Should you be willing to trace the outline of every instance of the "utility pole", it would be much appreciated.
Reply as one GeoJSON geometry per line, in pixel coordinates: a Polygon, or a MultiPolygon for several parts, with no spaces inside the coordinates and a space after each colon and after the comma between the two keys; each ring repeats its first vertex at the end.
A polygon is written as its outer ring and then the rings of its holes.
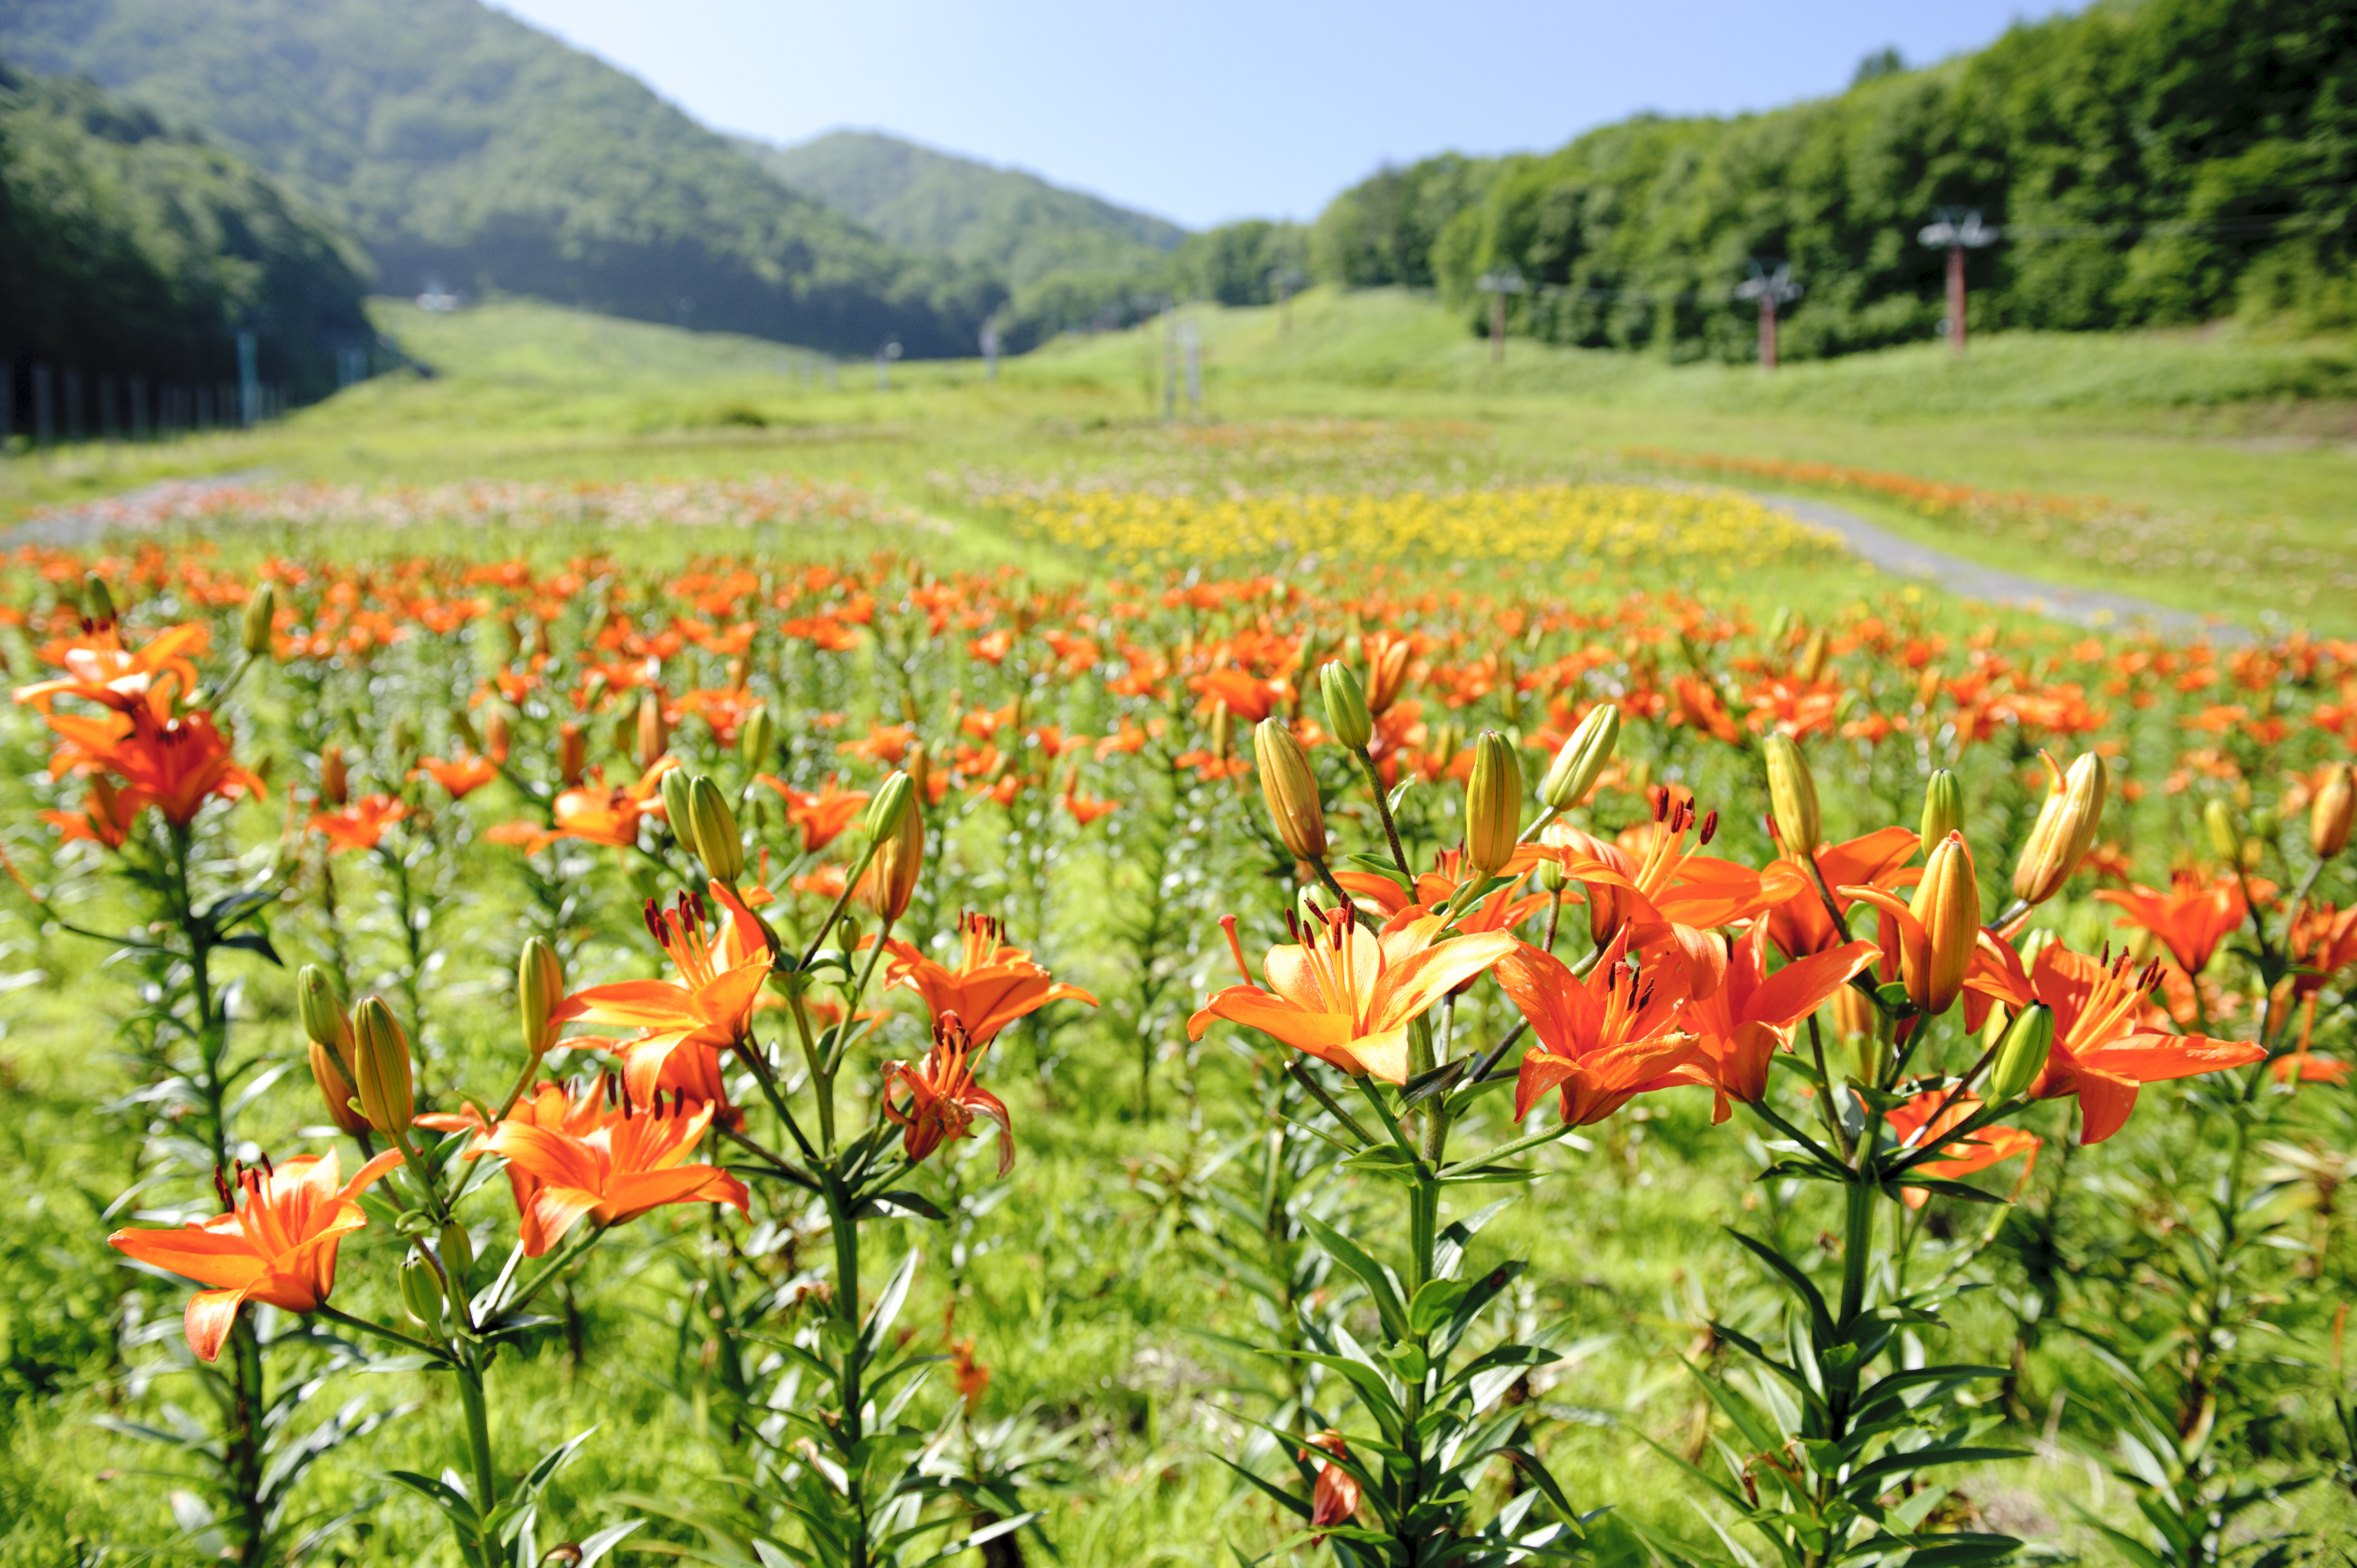
{"type": "Polygon", "coordinates": [[[876,357],[877,390],[880,392],[889,390],[888,368],[891,361],[902,356],[902,347],[896,339],[879,346],[876,357]]]}
{"type": "Polygon", "coordinates": [[[1953,353],[1961,357],[1966,348],[1966,308],[1965,251],[1993,244],[2000,236],[2001,231],[1985,226],[1979,210],[1943,207],[1935,211],[1935,221],[1918,231],[1919,242],[1928,247],[1946,249],[1947,337],[1953,353]]]}
{"type": "Polygon", "coordinates": [[[1280,314],[1280,338],[1289,338],[1291,326],[1291,300],[1294,290],[1306,281],[1306,275],[1287,266],[1270,269],[1266,276],[1268,284],[1275,295],[1280,314]]]}
{"type": "Polygon", "coordinates": [[[1778,314],[1781,306],[1799,299],[1804,290],[1792,279],[1790,263],[1778,261],[1771,274],[1758,258],[1748,263],[1751,275],[1735,287],[1735,296],[1739,299],[1753,299],[1758,302],[1760,316],[1760,362],[1763,372],[1772,372],[1778,365],[1778,314]]]}
{"type": "Polygon", "coordinates": [[[1187,398],[1190,417],[1200,418],[1202,412],[1200,334],[1197,324],[1190,320],[1180,327],[1180,340],[1184,360],[1187,398]]]}
{"type": "Polygon", "coordinates": [[[1174,304],[1164,310],[1163,317],[1162,373],[1161,397],[1162,417],[1166,424],[1175,419],[1177,391],[1177,317],[1174,304]]]}
{"type": "Polygon", "coordinates": [[[1528,286],[1517,270],[1511,266],[1484,274],[1476,282],[1477,289],[1491,295],[1491,360],[1493,366],[1503,362],[1508,295],[1525,293],[1528,286]]]}
{"type": "Polygon", "coordinates": [[[999,358],[1001,340],[996,315],[985,320],[981,330],[980,342],[985,363],[986,381],[995,383],[998,378],[999,358]]]}

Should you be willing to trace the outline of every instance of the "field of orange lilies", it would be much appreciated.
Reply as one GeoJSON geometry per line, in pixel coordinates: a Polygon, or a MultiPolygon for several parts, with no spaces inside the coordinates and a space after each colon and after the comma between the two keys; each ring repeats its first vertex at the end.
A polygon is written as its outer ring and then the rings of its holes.
{"type": "MultiPolygon", "coordinates": [[[[0,649],[13,675],[3,940],[15,959],[0,1097],[20,1208],[0,1251],[0,1399],[13,1434],[0,1562],[936,1563],[2006,1563],[2042,1550],[2138,1564],[2289,1563],[2350,1537],[2357,1423],[2340,1354],[2357,1251],[2335,1201],[2357,1165],[2356,645],[2298,637],[2237,648],[1991,622],[1875,590],[1797,617],[1725,590],[1308,562],[1167,569],[1128,535],[1067,576],[948,569],[907,548],[863,559],[517,552],[487,529],[473,557],[179,545],[16,553],[0,582],[0,649]]],[[[1682,492],[1671,533],[1717,515],[1682,492]]]]}

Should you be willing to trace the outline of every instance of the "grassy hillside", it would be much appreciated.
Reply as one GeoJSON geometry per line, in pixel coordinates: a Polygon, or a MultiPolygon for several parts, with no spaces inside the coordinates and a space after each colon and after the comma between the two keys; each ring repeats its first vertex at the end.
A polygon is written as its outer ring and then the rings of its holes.
{"type": "Polygon", "coordinates": [[[382,301],[376,321],[435,373],[379,380],[262,432],[150,448],[87,447],[0,467],[0,508],[117,491],[167,474],[264,468],[287,479],[432,481],[472,477],[590,478],[796,471],[877,483],[952,515],[966,504],[965,475],[1133,472],[1142,483],[1264,482],[1264,448],[1288,453],[1286,473],[1342,488],[1369,480],[1450,488],[1496,476],[1538,478],[1643,472],[1631,447],[1851,466],[1949,484],[2117,502],[2099,527],[1975,526],[1846,489],[1832,498],[1900,532],[2020,574],[2136,593],[2169,605],[2255,619],[2276,613],[2341,636],[2357,632],[2357,402],[2286,397],[2297,388],[2345,386],[2345,341],[2276,341],[2248,332],[1995,336],[1960,364],[1910,349],[1759,373],[1516,342],[1500,369],[1437,303],[1400,292],[1315,293],[1296,302],[1290,336],[1273,309],[1201,310],[1208,425],[1159,424],[1160,334],[1152,329],[1068,340],[1008,363],[995,385],[972,360],[897,366],[881,393],[869,362],[845,362],[833,391],[804,358],[756,339],[693,335],[516,300],[444,316],[382,301]]]}
{"type": "Polygon", "coordinates": [[[414,0],[392,9],[357,0],[19,0],[0,9],[0,52],[48,72],[79,72],[173,121],[197,125],[349,220],[369,246],[386,288],[410,294],[434,281],[471,295],[500,289],[592,306],[616,314],[864,351],[891,335],[914,355],[964,351],[998,295],[990,281],[944,260],[912,258],[818,201],[767,179],[732,148],[629,76],[473,0],[414,0]]]}
{"type": "Polygon", "coordinates": [[[845,131],[786,148],[739,137],[732,142],[759,166],[790,187],[816,197],[908,250],[945,255],[985,267],[1018,288],[1056,271],[1121,270],[1175,248],[1186,232],[1176,224],[1047,182],[1034,175],[945,154],[878,133],[845,131]]]}

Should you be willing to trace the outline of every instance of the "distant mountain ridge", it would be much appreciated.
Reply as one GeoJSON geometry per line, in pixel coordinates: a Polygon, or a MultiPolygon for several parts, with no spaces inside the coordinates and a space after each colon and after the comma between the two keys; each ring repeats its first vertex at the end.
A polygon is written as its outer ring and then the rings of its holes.
{"type": "Polygon", "coordinates": [[[1188,231],[1176,223],[1050,183],[1036,175],[931,149],[884,133],[844,130],[787,147],[742,137],[728,138],[740,152],[785,185],[825,202],[904,248],[988,267],[1018,290],[1053,273],[1121,269],[1176,249],[1188,231]]]}
{"type": "Polygon", "coordinates": [[[864,354],[888,336],[916,354],[972,353],[975,330],[1006,293],[989,273],[941,256],[914,256],[814,199],[765,176],[730,145],[626,74],[475,0],[404,0],[395,7],[358,0],[0,0],[0,54],[42,72],[79,74],[172,122],[194,125],[350,224],[368,247],[385,288],[407,294],[436,279],[464,292],[500,288],[642,318],[739,331],[864,354]]]}

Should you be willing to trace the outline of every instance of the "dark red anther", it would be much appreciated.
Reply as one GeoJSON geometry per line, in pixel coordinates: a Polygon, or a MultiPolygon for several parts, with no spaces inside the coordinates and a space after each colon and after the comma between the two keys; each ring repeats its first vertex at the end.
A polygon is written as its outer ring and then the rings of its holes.
{"type": "Polygon", "coordinates": [[[656,900],[651,897],[644,902],[643,916],[646,924],[654,940],[667,950],[669,944],[669,933],[656,900]]]}
{"type": "Polygon", "coordinates": [[[274,1168],[268,1155],[264,1152],[260,1156],[260,1163],[264,1171],[268,1177],[274,1180],[274,1168]]]}
{"type": "Polygon", "coordinates": [[[230,1183],[221,1166],[216,1164],[212,1176],[214,1188],[224,1213],[234,1213],[235,1206],[230,1183]]]}
{"type": "Polygon", "coordinates": [[[683,906],[692,911],[695,925],[700,929],[708,923],[706,906],[701,894],[690,889],[683,897],[683,906]]]}
{"type": "Polygon", "coordinates": [[[1717,831],[1718,823],[1718,812],[1714,809],[1703,818],[1698,842],[1700,845],[1707,845],[1712,840],[1717,831]]]}
{"type": "Polygon", "coordinates": [[[1648,791],[1653,810],[1653,816],[1657,823],[1667,821],[1670,813],[1670,797],[1666,786],[1653,786],[1648,791]]]}

